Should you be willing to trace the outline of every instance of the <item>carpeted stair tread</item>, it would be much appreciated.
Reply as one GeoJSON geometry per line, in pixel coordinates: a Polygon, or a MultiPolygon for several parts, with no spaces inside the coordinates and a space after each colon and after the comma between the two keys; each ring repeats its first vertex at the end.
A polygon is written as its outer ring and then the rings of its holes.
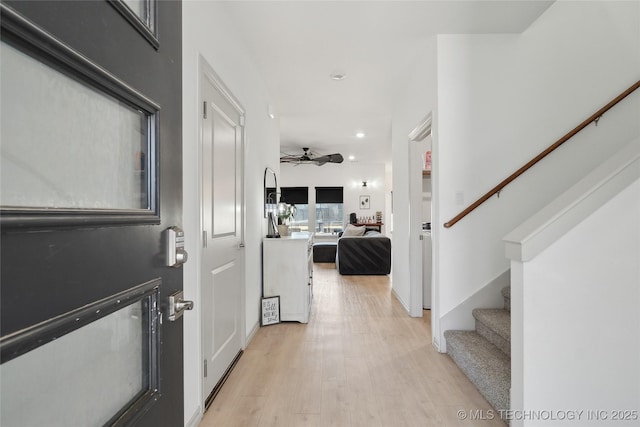
{"type": "Polygon", "coordinates": [[[504,299],[504,308],[508,311],[510,311],[510,286],[505,286],[501,291],[502,295],[504,299]]]}
{"type": "Polygon", "coordinates": [[[509,356],[511,348],[510,339],[510,315],[508,311],[500,309],[477,309],[473,311],[473,315],[476,319],[475,325],[476,327],[476,332],[509,356]]]}
{"type": "Polygon", "coordinates": [[[448,354],[467,376],[494,409],[499,410],[505,410],[509,408],[509,391],[511,383],[510,372],[510,358],[501,350],[474,331],[459,331],[452,330],[444,332],[448,354]]]}
{"type": "Polygon", "coordinates": [[[490,329],[506,340],[510,342],[511,324],[510,314],[507,310],[501,309],[474,309],[472,313],[475,319],[479,322],[485,325],[490,329]]]}

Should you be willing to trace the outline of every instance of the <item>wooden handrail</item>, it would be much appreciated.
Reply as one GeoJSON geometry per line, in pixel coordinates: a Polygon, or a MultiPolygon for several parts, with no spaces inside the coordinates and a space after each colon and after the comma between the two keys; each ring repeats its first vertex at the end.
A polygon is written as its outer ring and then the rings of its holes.
{"type": "Polygon", "coordinates": [[[541,160],[574,136],[583,129],[593,122],[597,122],[601,116],[614,106],[640,87],[640,80],[634,84],[615,98],[557,141],[535,157],[503,181],[481,197],[460,213],[449,221],[444,224],[444,228],[449,228],[455,224],[478,207],[492,196],[500,192],[505,187],[541,160]]]}

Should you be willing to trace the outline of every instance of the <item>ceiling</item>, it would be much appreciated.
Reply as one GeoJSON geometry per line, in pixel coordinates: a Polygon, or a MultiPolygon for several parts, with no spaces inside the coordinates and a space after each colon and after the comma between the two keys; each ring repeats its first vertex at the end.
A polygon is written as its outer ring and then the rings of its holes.
{"type": "Polygon", "coordinates": [[[275,1],[258,1],[229,1],[224,4],[262,76],[269,92],[270,102],[280,126],[282,152],[302,154],[302,147],[310,147],[312,152],[319,154],[342,153],[348,163],[348,156],[354,156],[356,161],[366,163],[385,163],[391,160],[391,132],[392,98],[397,89],[403,89],[404,78],[428,38],[436,34],[521,33],[551,5],[553,1],[525,0],[476,1],[275,1]],[[333,81],[329,75],[335,71],[346,72],[346,79],[333,81]],[[363,139],[355,136],[358,130],[367,134],[363,139]]]}

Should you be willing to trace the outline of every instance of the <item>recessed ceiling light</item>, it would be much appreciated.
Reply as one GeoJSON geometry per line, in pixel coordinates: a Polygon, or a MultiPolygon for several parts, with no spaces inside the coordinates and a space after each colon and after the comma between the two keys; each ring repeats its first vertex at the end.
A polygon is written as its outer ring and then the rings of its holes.
{"type": "Polygon", "coordinates": [[[360,131],[361,132],[358,132],[354,135],[358,138],[363,138],[367,135],[365,133],[360,131]]]}
{"type": "Polygon", "coordinates": [[[354,155],[350,155],[349,154],[348,159],[351,161],[355,160],[355,156],[354,155]]]}
{"type": "Polygon", "coordinates": [[[345,71],[341,70],[336,70],[332,72],[331,71],[330,77],[332,80],[339,81],[345,79],[346,77],[347,76],[345,71]]]}

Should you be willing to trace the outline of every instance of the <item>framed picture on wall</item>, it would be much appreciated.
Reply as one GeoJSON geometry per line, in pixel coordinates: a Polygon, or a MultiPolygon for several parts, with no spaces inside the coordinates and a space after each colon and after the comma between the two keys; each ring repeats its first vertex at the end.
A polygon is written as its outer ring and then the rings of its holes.
{"type": "Polygon", "coordinates": [[[360,198],[360,209],[370,209],[370,196],[366,195],[361,195],[360,198]]]}

